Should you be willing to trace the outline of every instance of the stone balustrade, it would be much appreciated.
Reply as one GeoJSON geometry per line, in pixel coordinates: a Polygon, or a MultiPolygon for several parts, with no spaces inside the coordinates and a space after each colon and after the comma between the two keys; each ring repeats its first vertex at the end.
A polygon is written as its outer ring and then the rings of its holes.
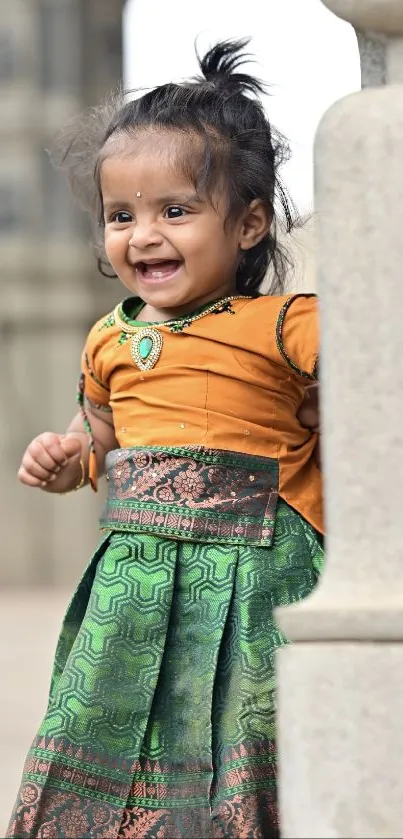
{"type": "Polygon", "coordinates": [[[322,337],[322,405],[327,538],[325,572],[315,592],[306,601],[278,612],[280,626],[293,643],[278,655],[279,707],[280,797],[283,837],[312,839],[346,837],[401,837],[403,833],[403,796],[401,786],[403,763],[403,515],[403,327],[403,285],[401,277],[403,261],[403,2],[399,0],[322,0],[328,8],[355,26],[360,44],[364,90],[337,102],[325,115],[318,130],[315,149],[316,206],[318,233],[318,288],[321,299],[322,337]]]}

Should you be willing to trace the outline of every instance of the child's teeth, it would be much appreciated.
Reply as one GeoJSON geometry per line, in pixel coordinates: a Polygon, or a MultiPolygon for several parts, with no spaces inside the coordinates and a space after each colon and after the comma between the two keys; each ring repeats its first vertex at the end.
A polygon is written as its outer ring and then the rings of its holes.
{"type": "Polygon", "coordinates": [[[153,271],[152,273],[153,277],[158,278],[162,278],[164,276],[162,271],[153,271]]]}

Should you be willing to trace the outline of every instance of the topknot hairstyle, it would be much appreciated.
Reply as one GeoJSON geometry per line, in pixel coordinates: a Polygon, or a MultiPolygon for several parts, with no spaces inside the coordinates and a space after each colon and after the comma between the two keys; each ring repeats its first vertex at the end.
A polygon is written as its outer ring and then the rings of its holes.
{"type": "Polygon", "coordinates": [[[179,84],[170,83],[159,86],[128,102],[122,91],[101,108],[89,110],[80,122],[75,121],[60,134],[52,154],[53,162],[66,170],[74,193],[83,207],[97,220],[101,251],[103,240],[103,210],[100,183],[100,167],[113,137],[135,137],[148,131],[163,130],[183,135],[183,167],[199,192],[211,198],[214,190],[224,189],[228,200],[228,220],[235,219],[255,198],[264,201],[273,219],[270,231],[261,242],[243,253],[237,271],[236,286],[239,293],[255,296],[259,294],[263,280],[269,276],[268,294],[282,293],[291,262],[287,252],[278,241],[277,234],[279,228],[288,234],[297,222],[295,210],[280,179],[279,169],[289,158],[289,147],[284,137],[271,126],[259,97],[265,93],[265,86],[260,80],[238,69],[250,57],[243,52],[250,39],[223,41],[211,48],[202,58],[197,54],[201,75],[179,84]],[[200,139],[201,154],[195,154],[195,136],[200,139]]]}

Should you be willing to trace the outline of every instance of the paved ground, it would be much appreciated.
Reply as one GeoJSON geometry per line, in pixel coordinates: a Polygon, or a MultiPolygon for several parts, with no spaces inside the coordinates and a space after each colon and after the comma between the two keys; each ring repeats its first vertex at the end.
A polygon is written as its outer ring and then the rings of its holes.
{"type": "Polygon", "coordinates": [[[0,671],[2,675],[0,698],[0,751],[1,755],[0,770],[0,837],[4,837],[7,823],[18,788],[22,767],[27,750],[45,710],[53,656],[61,620],[72,592],[34,589],[22,592],[0,590],[0,671]]]}

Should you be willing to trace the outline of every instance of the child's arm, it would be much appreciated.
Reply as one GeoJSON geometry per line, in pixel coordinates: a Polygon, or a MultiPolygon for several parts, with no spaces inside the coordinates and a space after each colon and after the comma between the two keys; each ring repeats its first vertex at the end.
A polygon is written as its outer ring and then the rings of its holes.
{"type": "MultiPolygon", "coordinates": [[[[72,420],[66,433],[62,435],[51,432],[46,432],[33,439],[25,451],[18,474],[19,481],[28,486],[40,488],[50,493],[64,493],[73,490],[80,484],[82,476],[82,464],[84,472],[83,487],[88,481],[88,465],[89,461],[88,434],[84,427],[81,411],[72,420]]],[[[103,474],[105,457],[108,451],[118,447],[113,426],[112,415],[101,411],[87,404],[86,410],[91,422],[91,428],[95,446],[98,474],[103,474]]]]}

